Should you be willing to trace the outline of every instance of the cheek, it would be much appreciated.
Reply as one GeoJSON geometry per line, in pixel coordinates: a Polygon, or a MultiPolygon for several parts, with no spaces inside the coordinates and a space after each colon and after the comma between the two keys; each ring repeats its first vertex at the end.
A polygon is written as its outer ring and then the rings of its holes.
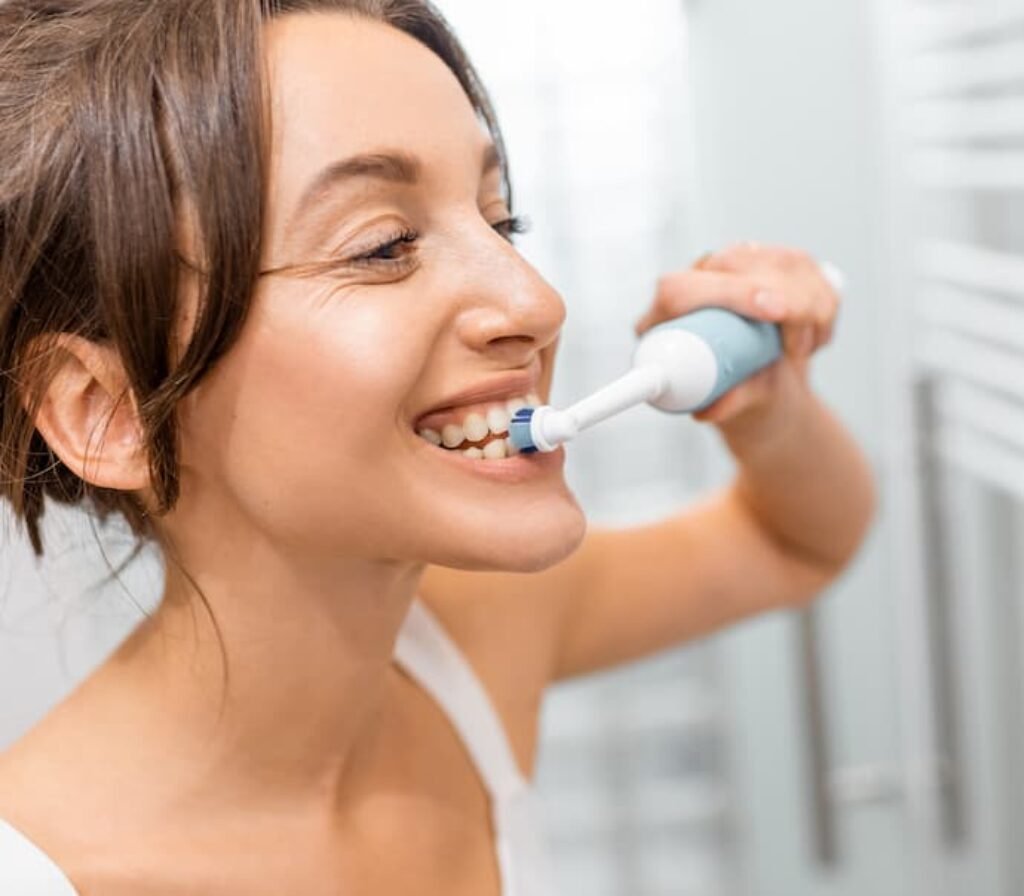
{"type": "Polygon", "coordinates": [[[414,338],[416,325],[400,326],[388,305],[312,308],[295,302],[293,311],[278,313],[254,309],[241,338],[198,391],[185,441],[195,448],[191,461],[201,479],[199,487],[222,492],[248,516],[274,528],[276,536],[287,537],[290,532],[308,542],[309,533],[327,525],[337,535],[337,527],[356,516],[362,525],[373,525],[365,516],[351,513],[351,506],[379,505],[380,491],[388,486],[386,465],[379,461],[404,437],[400,408],[413,387],[427,348],[414,338]]]}

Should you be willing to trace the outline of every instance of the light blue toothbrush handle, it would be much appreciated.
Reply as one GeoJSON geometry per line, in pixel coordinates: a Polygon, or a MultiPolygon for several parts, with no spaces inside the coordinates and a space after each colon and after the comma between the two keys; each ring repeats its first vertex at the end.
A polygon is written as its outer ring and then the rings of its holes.
{"type": "Polygon", "coordinates": [[[719,375],[710,396],[696,410],[704,409],[735,387],[779,359],[783,353],[780,328],[775,324],[751,319],[722,308],[705,308],[653,327],[649,332],[665,329],[683,329],[699,337],[709,346],[717,361],[719,375]]]}

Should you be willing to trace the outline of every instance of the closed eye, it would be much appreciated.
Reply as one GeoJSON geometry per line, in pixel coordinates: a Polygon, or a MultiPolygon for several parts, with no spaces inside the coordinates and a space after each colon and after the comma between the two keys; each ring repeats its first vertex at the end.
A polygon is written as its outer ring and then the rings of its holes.
{"type": "Polygon", "coordinates": [[[531,229],[531,223],[527,218],[520,216],[511,216],[507,218],[491,225],[492,227],[508,241],[514,243],[514,236],[528,233],[531,229]]]}

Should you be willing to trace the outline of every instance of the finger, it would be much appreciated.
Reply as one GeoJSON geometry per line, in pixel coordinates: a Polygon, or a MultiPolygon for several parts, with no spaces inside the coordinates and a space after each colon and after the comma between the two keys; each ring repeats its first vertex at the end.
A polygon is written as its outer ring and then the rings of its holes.
{"type": "Polygon", "coordinates": [[[785,246],[771,245],[748,241],[729,246],[713,254],[707,261],[705,266],[709,269],[728,271],[737,273],[767,270],[787,272],[797,272],[803,267],[810,267],[810,260],[806,253],[785,246]]]}
{"type": "Polygon", "coordinates": [[[818,330],[818,339],[815,350],[823,348],[830,344],[834,340],[835,326],[834,320],[830,322],[818,330]]]}
{"type": "Polygon", "coordinates": [[[813,342],[810,354],[814,353],[829,343],[832,337],[832,330],[833,320],[828,303],[823,303],[822,307],[819,308],[813,328],[813,342]]]}
{"type": "Polygon", "coordinates": [[[808,357],[814,350],[816,334],[814,324],[800,323],[784,327],[783,335],[784,351],[788,357],[795,359],[808,357]]]}
{"type": "Polygon", "coordinates": [[[748,277],[703,270],[689,269],[664,276],[659,281],[654,306],[643,319],[647,323],[671,319],[704,307],[722,307],[755,319],[777,321],[785,317],[788,309],[785,299],[782,295],[766,287],[764,283],[748,277]]]}
{"type": "Polygon", "coordinates": [[[694,419],[703,423],[721,423],[743,412],[750,405],[749,392],[746,384],[734,389],[703,410],[693,414],[694,419]]]}
{"type": "Polygon", "coordinates": [[[834,334],[835,324],[840,307],[840,300],[831,288],[825,290],[817,302],[815,316],[815,337],[814,352],[831,342],[834,334]]]}
{"type": "Polygon", "coordinates": [[[778,365],[774,364],[759,372],[743,383],[731,390],[707,408],[693,415],[699,422],[720,423],[737,416],[749,408],[766,400],[775,387],[778,371],[778,365]]]}
{"type": "Polygon", "coordinates": [[[803,358],[809,358],[813,353],[816,347],[817,333],[817,329],[815,325],[806,325],[798,348],[798,357],[803,358]]]}
{"type": "Polygon", "coordinates": [[[789,362],[792,368],[800,380],[806,382],[809,375],[810,360],[811,355],[798,357],[789,362]]]}
{"type": "Polygon", "coordinates": [[[788,331],[805,324],[810,325],[814,334],[811,346],[806,345],[807,336],[795,331],[784,337],[787,351],[791,358],[812,353],[831,340],[834,321],[840,305],[840,297],[825,276],[821,266],[805,252],[787,247],[741,243],[726,248],[706,260],[704,267],[710,271],[733,273],[759,279],[768,284],[782,281],[788,307],[783,326],[788,331]]]}

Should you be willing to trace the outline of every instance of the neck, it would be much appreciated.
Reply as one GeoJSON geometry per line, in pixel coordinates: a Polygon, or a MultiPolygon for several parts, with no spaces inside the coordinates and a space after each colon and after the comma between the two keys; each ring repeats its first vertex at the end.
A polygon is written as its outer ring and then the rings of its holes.
{"type": "Polygon", "coordinates": [[[194,585],[169,562],[164,600],[157,612],[136,631],[107,667],[130,690],[131,726],[148,762],[168,761],[188,783],[213,799],[235,805],[255,799],[305,803],[338,799],[346,777],[372,739],[389,693],[394,640],[417,590],[423,566],[332,557],[329,561],[306,558],[300,563],[269,546],[246,545],[244,562],[231,562],[230,547],[218,543],[219,563],[191,562],[180,553],[194,585]],[[216,621],[216,627],[194,587],[200,588],[216,621]]]}

